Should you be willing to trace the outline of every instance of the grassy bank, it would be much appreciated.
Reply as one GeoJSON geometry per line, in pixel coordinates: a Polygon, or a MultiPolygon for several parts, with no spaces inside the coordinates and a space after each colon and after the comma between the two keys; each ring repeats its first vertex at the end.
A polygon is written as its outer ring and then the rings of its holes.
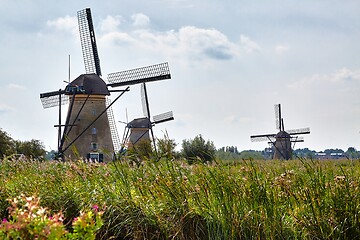
{"type": "Polygon", "coordinates": [[[118,162],[105,165],[76,162],[67,163],[49,162],[15,161],[3,159],[0,165],[0,213],[2,218],[7,217],[8,199],[23,195],[40,197],[41,205],[55,212],[62,210],[65,216],[65,221],[70,226],[73,218],[79,215],[80,210],[89,209],[95,205],[107,205],[103,216],[104,224],[98,233],[98,238],[108,239],[113,236],[119,239],[356,239],[360,237],[360,194],[359,190],[360,172],[360,161],[341,160],[325,161],[298,160],[286,161],[244,161],[233,163],[219,163],[211,165],[189,165],[180,161],[145,162],[139,166],[133,166],[125,162],[118,162]]]}

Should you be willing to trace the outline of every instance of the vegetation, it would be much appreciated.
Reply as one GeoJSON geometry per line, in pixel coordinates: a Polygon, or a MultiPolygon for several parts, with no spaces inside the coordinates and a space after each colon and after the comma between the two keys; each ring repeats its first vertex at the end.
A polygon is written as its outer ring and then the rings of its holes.
{"type": "Polygon", "coordinates": [[[182,145],[182,156],[191,164],[196,162],[200,162],[204,163],[208,162],[212,162],[215,158],[216,149],[212,141],[208,140],[209,141],[205,141],[202,136],[203,135],[199,135],[194,138],[195,139],[183,140],[182,145]]]}
{"type": "Polygon", "coordinates": [[[12,155],[16,154],[25,156],[26,157],[32,158],[45,159],[44,158],[46,154],[45,148],[42,142],[38,140],[33,139],[29,141],[25,141],[15,140],[10,137],[8,133],[7,133],[1,129],[0,130],[0,157],[12,155]]]}
{"type": "Polygon", "coordinates": [[[0,235],[1,239],[52,239],[56,240],[61,239],[86,239],[88,240],[95,239],[95,233],[102,225],[101,217],[102,213],[96,204],[91,211],[85,212],[80,212],[80,216],[73,220],[72,228],[72,232],[67,231],[63,223],[63,214],[60,212],[54,214],[50,214],[48,210],[39,205],[39,199],[35,197],[27,197],[22,195],[9,201],[11,205],[8,209],[10,214],[9,218],[3,218],[3,219],[0,225],[0,235]]]}
{"type": "Polygon", "coordinates": [[[9,203],[6,199],[13,199],[22,194],[40,198],[39,205],[47,209],[49,214],[54,215],[61,211],[64,217],[63,222],[68,233],[74,232],[74,219],[79,217],[84,210],[91,210],[94,205],[106,206],[102,219],[103,224],[97,232],[97,239],[108,239],[112,237],[116,239],[357,239],[360,235],[360,160],[332,160],[316,161],[303,159],[299,160],[283,161],[270,160],[266,161],[250,160],[220,162],[208,164],[199,163],[190,165],[185,161],[164,158],[160,161],[145,160],[137,166],[125,161],[103,164],[79,162],[31,161],[19,161],[6,158],[0,162],[0,217],[9,219],[9,203]]]}
{"type": "Polygon", "coordinates": [[[233,160],[253,159],[258,159],[256,160],[266,159],[266,156],[264,151],[246,150],[239,152],[235,146],[226,146],[228,147],[223,147],[217,150],[216,153],[216,157],[217,159],[226,160],[230,160],[235,161],[233,160]]]}

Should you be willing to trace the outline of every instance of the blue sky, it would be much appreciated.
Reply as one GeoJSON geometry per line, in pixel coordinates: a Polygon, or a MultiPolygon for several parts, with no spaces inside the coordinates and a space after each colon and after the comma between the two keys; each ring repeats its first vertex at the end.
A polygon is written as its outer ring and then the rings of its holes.
{"type": "MultiPolygon", "coordinates": [[[[76,16],[77,11],[87,7],[91,7],[103,75],[113,72],[169,61],[172,79],[148,84],[151,113],[155,115],[170,110],[174,111],[175,121],[155,126],[156,135],[160,138],[165,130],[178,143],[201,134],[215,143],[216,147],[236,146],[240,149],[264,149],[268,144],[250,142],[250,135],[275,132],[274,104],[281,103],[286,129],[311,127],[311,134],[305,136],[305,142],[297,144],[296,148],[308,148],[318,150],[337,147],[345,149],[352,146],[360,150],[360,100],[358,96],[360,91],[360,1],[277,1],[205,0],[191,1],[187,0],[91,1],[62,1],[0,0],[0,71],[1,75],[0,86],[0,127],[14,138],[23,140],[38,139],[43,141],[47,149],[56,149],[57,130],[52,126],[57,123],[57,108],[43,110],[39,97],[40,93],[64,88],[68,75],[68,55],[71,54],[71,79],[75,78],[84,72],[76,16]]],[[[126,110],[129,120],[142,116],[140,93],[140,86],[135,86],[114,105],[116,121],[126,121],[126,110]]],[[[125,126],[119,122],[118,130],[121,136],[125,126]]]]}

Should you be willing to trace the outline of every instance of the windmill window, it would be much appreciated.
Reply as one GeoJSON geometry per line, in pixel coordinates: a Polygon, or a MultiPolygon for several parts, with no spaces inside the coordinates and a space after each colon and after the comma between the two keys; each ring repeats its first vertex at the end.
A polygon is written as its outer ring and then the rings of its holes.
{"type": "Polygon", "coordinates": [[[92,151],[96,151],[98,147],[98,144],[94,142],[92,142],[91,145],[91,149],[92,151]]]}
{"type": "Polygon", "coordinates": [[[96,110],[94,108],[92,111],[92,115],[95,116],[96,116],[96,110]]]}
{"type": "Polygon", "coordinates": [[[95,135],[97,134],[97,129],[96,128],[92,128],[92,134],[95,135]]]}

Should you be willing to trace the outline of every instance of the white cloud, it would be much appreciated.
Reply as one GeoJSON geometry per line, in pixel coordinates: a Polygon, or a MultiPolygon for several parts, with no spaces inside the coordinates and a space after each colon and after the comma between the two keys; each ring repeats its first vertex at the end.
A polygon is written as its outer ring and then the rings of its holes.
{"type": "Polygon", "coordinates": [[[227,36],[215,29],[203,29],[190,26],[180,28],[178,33],[179,39],[179,45],[190,54],[191,53],[195,53],[214,59],[219,59],[221,60],[230,59],[237,55],[238,50],[236,45],[228,40],[227,36]]]}
{"type": "Polygon", "coordinates": [[[0,104],[0,114],[3,113],[13,111],[13,108],[8,105],[4,104],[0,104]]]}
{"type": "Polygon", "coordinates": [[[137,49],[142,49],[159,52],[161,48],[161,53],[178,57],[196,60],[205,59],[228,60],[233,58],[239,55],[239,46],[228,39],[226,35],[215,29],[209,29],[199,28],[192,26],[186,26],[179,29],[178,31],[172,30],[164,32],[157,32],[146,29],[140,30],[136,30],[127,33],[123,32],[114,32],[108,33],[101,38],[101,41],[107,42],[104,45],[108,45],[112,43],[116,45],[130,44],[137,49]]]}
{"type": "Polygon", "coordinates": [[[101,21],[100,26],[100,30],[103,32],[109,32],[116,31],[121,24],[122,22],[122,17],[117,15],[118,16],[108,16],[103,20],[101,21]]]}
{"type": "Polygon", "coordinates": [[[288,46],[282,45],[279,45],[275,46],[275,52],[280,55],[284,54],[285,52],[289,51],[290,48],[288,46]]]}
{"type": "Polygon", "coordinates": [[[225,117],[224,122],[227,124],[235,124],[239,122],[239,119],[236,117],[238,116],[232,115],[225,117]]]}
{"type": "MultiPolygon", "coordinates": [[[[334,73],[330,74],[315,74],[311,76],[292,83],[287,86],[290,87],[288,88],[297,90],[302,89],[307,89],[316,88],[321,89],[328,88],[334,86],[336,87],[343,86],[348,83],[360,83],[360,70],[351,71],[350,69],[344,68],[341,69],[337,70],[334,73]]],[[[348,86],[351,87],[355,87],[353,86],[348,86]]]]}
{"type": "Polygon", "coordinates": [[[12,83],[11,83],[7,85],[7,88],[13,90],[21,90],[25,89],[25,86],[12,83]]]}
{"type": "Polygon", "coordinates": [[[243,35],[241,35],[240,38],[240,42],[242,46],[245,51],[250,53],[256,51],[260,51],[261,49],[257,43],[253,41],[248,37],[243,35]]]}
{"type": "Polygon", "coordinates": [[[194,6],[191,2],[190,0],[168,0],[168,2],[171,8],[193,8],[194,6]]]}
{"type": "Polygon", "coordinates": [[[67,15],[68,16],[58,18],[54,20],[48,20],[47,22],[47,26],[52,27],[53,27],[58,30],[64,31],[68,31],[74,34],[78,34],[78,22],[76,17],[72,17],[67,15]]]}
{"type": "Polygon", "coordinates": [[[133,26],[138,27],[146,27],[148,26],[150,22],[150,18],[146,15],[142,13],[139,13],[132,15],[131,18],[133,22],[133,26]]]}

